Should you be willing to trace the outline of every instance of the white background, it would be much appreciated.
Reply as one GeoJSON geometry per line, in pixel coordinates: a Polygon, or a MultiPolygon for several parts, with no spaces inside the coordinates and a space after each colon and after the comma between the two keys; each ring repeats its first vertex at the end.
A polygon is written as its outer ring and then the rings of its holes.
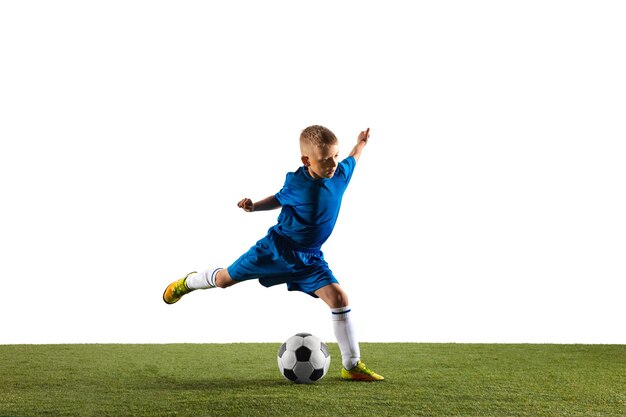
{"type": "Polygon", "coordinates": [[[0,4],[0,281],[0,343],[122,343],[281,341],[297,331],[308,331],[334,342],[329,311],[321,301],[277,287],[268,290],[252,281],[226,290],[197,291],[171,307],[161,300],[165,285],[192,270],[231,264],[273,225],[279,212],[245,213],[235,207],[240,198],[260,199],[279,191],[286,173],[299,167],[298,135],[305,126],[322,123],[338,134],[342,156],[348,155],[360,130],[371,127],[371,137],[345,196],[337,227],[324,249],[327,260],[349,295],[361,341],[464,342],[626,343],[623,282],[626,275],[626,6],[620,1],[426,1],[422,2],[164,1],[5,1],[0,4]]]}

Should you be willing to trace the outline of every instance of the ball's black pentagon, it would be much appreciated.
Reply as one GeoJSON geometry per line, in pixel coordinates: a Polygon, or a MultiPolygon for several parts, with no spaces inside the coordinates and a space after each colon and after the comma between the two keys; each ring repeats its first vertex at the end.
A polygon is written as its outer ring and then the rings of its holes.
{"type": "Polygon", "coordinates": [[[286,343],[283,343],[279,349],[278,353],[278,357],[281,358],[282,358],[282,356],[286,350],[286,343]]]}
{"type": "Polygon", "coordinates": [[[307,333],[297,333],[296,336],[299,336],[304,338],[305,337],[310,336],[313,334],[307,333]]]}
{"type": "Polygon", "coordinates": [[[327,345],[325,343],[321,343],[320,349],[326,358],[328,358],[330,355],[327,345]]]}
{"type": "Polygon", "coordinates": [[[291,381],[296,381],[297,379],[297,377],[293,370],[288,369],[284,369],[284,376],[291,381]]]}
{"type": "Polygon", "coordinates": [[[322,369],[315,369],[309,378],[313,381],[317,381],[318,380],[323,376],[324,376],[324,370],[322,369]]]}
{"type": "Polygon", "coordinates": [[[297,360],[302,362],[309,361],[311,354],[311,352],[309,348],[304,346],[300,346],[295,352],[297,360]]]}

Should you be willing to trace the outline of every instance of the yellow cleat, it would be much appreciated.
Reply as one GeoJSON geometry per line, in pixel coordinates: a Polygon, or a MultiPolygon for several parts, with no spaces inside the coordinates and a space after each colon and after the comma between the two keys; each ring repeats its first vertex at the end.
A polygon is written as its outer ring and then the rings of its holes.
{"type": "Polygon", "coordinates": [[[184,277],[168,285],[163,295],[163,299],[165,303],[169,304],[173,304],[180,300],[184,295],[190,293],[192,290],[187,287],[186,282],[187,277],[196,272],[195,271],[188,274],[184,277]]]}
{"type": "Polygon", "coordinates": [[[384,377],[370,370],[366,366],[363,362],[359,361],[355,367],[349,370],[342,368],[341,375],[342,380],[360,381],[380,381],[384,380],[384,377]]]}

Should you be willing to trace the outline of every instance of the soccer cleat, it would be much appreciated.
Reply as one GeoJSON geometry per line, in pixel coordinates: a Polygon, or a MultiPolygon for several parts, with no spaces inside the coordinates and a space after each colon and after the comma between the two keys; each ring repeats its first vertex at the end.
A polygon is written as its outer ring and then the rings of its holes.
{"type": "Polygon", "coordinates": [[[362,381],[380,381],[384,380],[384,377],[378,374],[367,368],[363,362],[359,361],[356,366],[349,370],[342,368],[341,375],[342,380],[362,381]]]}
{"type": "Polygon", "coordinates": [[[185,277],[178,280],[169,284],[165,291],[163,295],[163,299],[165,303],[169,304],[173,304],[180,300],[184,295],[190,293],[192,290],[187,287],[186,283],[186,279],[192,274],[197,272],[189,272],[185,277]]]}

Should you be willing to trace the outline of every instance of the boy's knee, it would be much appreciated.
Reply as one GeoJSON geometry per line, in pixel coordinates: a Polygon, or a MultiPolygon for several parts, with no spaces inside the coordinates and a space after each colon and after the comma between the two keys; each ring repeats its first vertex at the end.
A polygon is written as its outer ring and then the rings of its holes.
{"type": "Polygon", "coordinates": [[[349,306],[348,298],[346,293],[342,291],[338,293],[337,293],[335,297],[334,307],[333,308],[345,307],[349,306]]]}
{"type": "Polygon", "coordinates": [[[237,283],[237,281],[233,280],[230,276],[227,269],[221,269],[221,270],[217,272],[215,279],[215,283],[217,287],[222,288],[227,288],[237,283]]]}
{"type": "Polygon", "coordinates": [[[345,307],[349,305],[348,296],[341,288],[338,284],[332,284],[318,290],[316,293],[330,308],[336,308],[345,307]]]}

